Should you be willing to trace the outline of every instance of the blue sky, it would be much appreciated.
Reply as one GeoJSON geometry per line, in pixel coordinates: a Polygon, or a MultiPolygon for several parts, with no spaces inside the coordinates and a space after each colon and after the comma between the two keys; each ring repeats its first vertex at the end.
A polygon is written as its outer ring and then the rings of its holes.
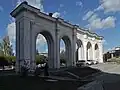
{"type": "MultiPolygon", "coordinates": [[[[51,12],[55,13],[55,18],[56,16],[56,15],[61,17],[68,21],[69,21],[74,24],[78,24],[80,27],[84,28],[88,28],[93,32],[95,32],[100,35],[104,37],[104,49],[107,50],[116,46],[119,46],[120,44],[120,29],[119,31],[120,25],[120,0],[43,0],[43,3],[39,2],[42,0],[27,0],[30,4],[34,6],[34,5],[40,8],[40,6],[44,6],[43,7],[41,11],[47,13],[51,12]]],[[[15,8],[17,4],[23,1],[24,0],[1,0],[0,3],[0,36],[1,38],[7,34],[10,36],[11,36],[11,39],[13,42],[14,44],[14,40],[12,37],[15,33],[13,25],[14,20],[10,17],[10,12],[11,12],[13,8],[15,8]]],[[[40,51],[45,51],[46,47],[44,42],[39,48],[42,48],[44,45],[44,49],[40,51]]],[[[63,46],[63,44],[60,45],[63,46]]]]}

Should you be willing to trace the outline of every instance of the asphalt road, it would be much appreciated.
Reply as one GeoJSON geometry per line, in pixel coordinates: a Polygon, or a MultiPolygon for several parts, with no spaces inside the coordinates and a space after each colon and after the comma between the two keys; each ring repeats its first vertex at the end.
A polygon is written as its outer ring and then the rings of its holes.
{"type": "Polygon", "coordinates": [[[104,64],[99,64],[90,66],[90,67],[99,69],[104,72],[118,74],[120,74],[120,65],[116,64],[106,63],[102,63],[104,64]]]}
{"type": "Polygon", "coordinates": [[[102,73],[94,78],[95,81],[99,82],[98,87],[97,84],[96,83],[94,84],[93,85],[88,85],[88,87],[91,87],[92,86],[93,89],[93,86],[96,85],[95,87],[98,89],[94,89],[92,90],[120,90],[120,65],[114,64],[106,63],[104,64],[99,64],[90,66],[90,67],[99,69],[103,72],[102,73]],[[98,88],[103,88],[101,89],[98,88]]]}

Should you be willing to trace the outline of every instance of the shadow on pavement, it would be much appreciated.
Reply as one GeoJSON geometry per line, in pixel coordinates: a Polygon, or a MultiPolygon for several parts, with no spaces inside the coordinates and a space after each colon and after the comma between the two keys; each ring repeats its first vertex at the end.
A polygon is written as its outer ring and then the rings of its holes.
{"type": "Polygon", "coordinates": [[[96,80],[102,80],[102,83],[104,90],[120,90],[120,75],[119,74],[105,73],[104,71],[103,76],[100,77],[96,80]]]}
{"type": "Polygon", "coordinates": [[[77,68],[70,67],[70,68],[65,69],[61,71],[60,69],[58,72],[52,71],[54,72],[50,75],[52,76],[46,77],[42,77],[28,76],[24,78],[19,77],[21,76],[15,75],[14,71],[2,71],[0,77],[0,90],[24,90],[22,89],[27,90],[40,90],[38,89],[47,90],[77,90],[77,88],[86,84],[92,81],[90,80],[84,80],[86,81],[79,79],[75,77],[78,76],[82,78],[88,75],[89,74],[96,73],[94,72],[99,71],[91,68],[89,68],[87,67],[77,68]],[[52,74],[56,74],[54,76],[52,74]],[[57,78],[54,77],[56,77],[57,75],[57,78]],[[71,74],[72,72],[72,76],[71,74]],[[67,80],[66,78],[67,76],[67,80]]]}
{"type": "Polygon", "coordinates": [[[11,73],[10,75],[10,71],[3,71],[1,76],[0,74],[0,90],[40,90],[38,89],[47,90],[120,90],[120,75],[118,74],[108,73],[100,71],[100,70],[88,67],[83,67],[75,68],[71,67],[61,71],[60,70],[52,73],[51,71],[51,76],[47,77],[40,77],[30,76],[23,78],[22,78],[19,76],[14,74],[14,71],[11,72],[12,74],[11,73]],[[90,76],[90,77],[85,79],[86,76],[90,76]],[[57,75],[57,78],[52,79],[54,78],[52,77],[56,77],[57,75]],[[65,79],[61,79],[59,77],[61,77],[65,79]],[[100,73],[101,74],[96,74],[96,73],[100,73]],[[67,76],[67,80],[66,78],[67,76]],[[93,75],[94,74],[96,75],[93,75]]]}
{"type": "Polygon", "coordinates": [[[101,72],[101,74],[97,76],[94,77],[93,82],[87,83],[89,84],[83,85],[83,86],[78,88],[78,90],[120,90],[120,75],[118,74],[111,73],[101,72]]]}

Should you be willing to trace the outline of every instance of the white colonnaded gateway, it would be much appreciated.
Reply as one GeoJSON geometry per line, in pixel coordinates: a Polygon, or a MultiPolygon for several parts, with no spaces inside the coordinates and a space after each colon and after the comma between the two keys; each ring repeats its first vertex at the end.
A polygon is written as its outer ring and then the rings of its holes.
{"type": "Polygon", "coordinates": [[[19,70],[21,65],[25,64],[24,63],[24,60],[28,61],[27,66],[30,67],[31,70],[35,70],[36,62],[35,64],[36,46],[36,38],[38,34],[42,34],[46,39],[48,44],[48,63],[50,68],[60,68],[60,41],[62,38],[65,43],[66,55],[67,59],[67,66],[75,66],[76,64],[76,47],[77,45],[78,55],[78,60],[98,60],[98,62],[102,63],[103,61],[103,45],[102,43],[103,37],[97,35],[97,34],[89,32],[88,30],[84,30],[79,27],[80,26],[74,25],[73,25],[67,22],[60,18],[54,18],[50,15],[45,14],[43,13],[38,9],[29,5],[28,4],[27,2],[23,2],[15,9],[11,12],[11,16],[12,16],[15,18],[16,22],[16,58],[17,56],[16,65],[16,70],[19,70]]]}

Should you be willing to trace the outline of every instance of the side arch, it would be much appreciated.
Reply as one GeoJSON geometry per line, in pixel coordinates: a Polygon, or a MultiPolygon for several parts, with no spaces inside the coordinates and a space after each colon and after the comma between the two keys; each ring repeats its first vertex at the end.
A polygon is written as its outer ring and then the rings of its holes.
{"type": "MultiPolygon", "coordinates": [[[[39,32],[35,35],[35,42],[39,33],[40,34],[44,36],[47,42],[48,48],[48,64],[50,68],[54,68],[54,41],[53,37],[50,32],[43,30],[39,32]]],[[[36,51],[36,44],[34,48],[36,51]]]]}
{"type": "Polygon", "coordinates": [[[96,43],[94,48],[95,52],[95,60],[97,60],[98,62],[99,58],[99,47],[97,43],[96,43]]]}
{"type": "Polygon", "coordinates": [[[83,60],[84,56],[84,48],[82,40],[78,39],[77,38],[77,43],[76,41],[77,45],[76,58],[76,60],[83,60]]]}
{"type": "MultiPolygon", "coordinates": [[[[65,44],[65,55],[66,57],[65,57],[65,60],[66,60],[66,66],[72,66],[72,60],[71,59],[72,59],[72,45],[71,45],[71,41],[70,38],[68,36],[63,36],[59,38],[59,43],[61,39],[64,41],[65,44]]],[[[59,50],[60,50],[60,47],[59,47],[59,50]]],[[[60,46],[60,45],[59,45],[60,46]]]]}
{"type": "Polygon", "coordinates": [[[91,42],[87,42],[87,47],[86,45],[87,49],[87,53],[86,51],[87,55],[85,56],[87,56],[87,60],[93,60],[93,53],[92,46],[91,42]]]}

